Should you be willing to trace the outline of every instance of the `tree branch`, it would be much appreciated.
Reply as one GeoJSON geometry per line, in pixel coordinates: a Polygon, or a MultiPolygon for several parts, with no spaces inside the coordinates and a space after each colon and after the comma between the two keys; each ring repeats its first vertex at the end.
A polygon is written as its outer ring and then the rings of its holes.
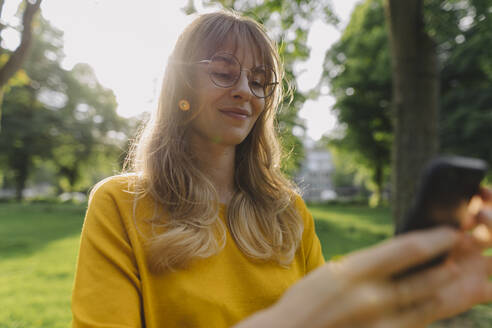
{"type": "MultiPolygon", "coordinates": [[[[1,20],[4,4],[4,0],[0,0],[0,45],[2,41],[1,33],[5,27],[5,25],[3,23],[2,18],[1,20]]],[[[0,55],[2,54],[4,49],[0,47],[0,55]]]]}
{"type": "MultiPolygon", "coordinates": [[[[26,6],[23,15],[23,29],[21,35],[21,42],[20,44],[11,55],[9,59],[5,65],[0,69],[0,88],[2,88],[21,66],[23,61],[27,54],[27,51],[30,46],[32,37],[32,24],[34,16],[39,9],[41,4],[42,0],[36,0],[33,4],[29,0],[25,0],[26,6]]],[[[4,2],[2,1],[0,4],[4,2]]]]}
{"type": "Polygon", "coordinates": [[[0,19],[2,14],[2,13],[5,0],[4,2],[4,0],[0,0],[0,19]]]}

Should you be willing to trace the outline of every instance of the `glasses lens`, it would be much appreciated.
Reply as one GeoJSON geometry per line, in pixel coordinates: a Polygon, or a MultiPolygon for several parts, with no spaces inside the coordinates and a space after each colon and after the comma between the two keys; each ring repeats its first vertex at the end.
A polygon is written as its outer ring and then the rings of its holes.
{"type": "Polygon", "coordinates": [[[251,71],[250,81],[249,83],[251,90],[256,97],[264,98],[270,96],[273,92],[277,83],[276,79],[276,75],[272,68],[265,66],[261,66],[256,68],[251,71]]]}
{"type": "Polygon", "coordinates": [[[209,74],[212,80],[217,86],[224,87],[230,87],[235,84],[238,79],[240,75],[240,65],[238,61],[232,55],[226,54],[216,54],[211,58],[209,66],[209,74]]]}
{"type": "MultiPolygon", "coordinates": [[[[238,80],[241,74],[241,66],[238,60],[233,55],[226,53],[217,53],[210,60],[208,68],[208,72],[213,83],[219,87],[228,88],[233,86],[238,80]]],[[[249,86],[252,92],[256,97],[263,98],[269,97],[273,92],[277,83],[277,78],[273,69],[268,66],[260,66],[250,70],[248,76],[249,82],[249,86]]]]}

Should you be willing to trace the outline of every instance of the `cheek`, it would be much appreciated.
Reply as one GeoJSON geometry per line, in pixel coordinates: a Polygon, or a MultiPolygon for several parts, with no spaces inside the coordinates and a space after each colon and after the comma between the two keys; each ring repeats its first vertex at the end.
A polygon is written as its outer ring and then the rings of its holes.
{"type": "Polygon", "coordinates": [[[211,83],[207,74],[202,74],[200,71],[195,77],[193,85],[195,96],[196,101],[198,106],[204,105],[211,102],[215,98],[217,97],[217,88],[211,83]]]}
{"type": "Polygon", "coordinates": [[[256,112],[257,118],[265,109],[265,103],[264,99],[255,99],[255,101],[253,103],[254,111],[256,112]]]}
{"type": "Polygon", "coordinates": [[[212,105],[217,102],[223,95],[223,90],[214,87],[210,87],[210,86],[205,84],[201,86],[197,89],[196,96],[197,107],[203,110],[204,109],[210,106],[214,106],[212,105]]]}

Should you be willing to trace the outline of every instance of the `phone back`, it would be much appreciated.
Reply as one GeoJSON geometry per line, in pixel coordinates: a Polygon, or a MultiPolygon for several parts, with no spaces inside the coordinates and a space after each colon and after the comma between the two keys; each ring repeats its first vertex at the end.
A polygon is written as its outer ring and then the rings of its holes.
{"type": "MultiPolygon", "coordinates": [[[[430,162],[423,171],[414,201],[402,221],[395,230],[395,234],[400,234],[415,230],[421,230],[440,225],[448,225],[459,228],[468,210],[468,203],[473,196],[479,192],[480,184],[487,171],[487,164],[483,160],[471,158],[457,157],[438,157],[430,162]]],[[[447,254],[442,254],[432,259],[395,275],[396,280],[438,264],[446,258],[447,254]]]]}
{"type": "Polygon", "coordinates": [[[480,159],[460,157],[438,157],[428,163],[423,171],[414,201],[411,207],[396,230],[396,234],[403,233],[408,231],[424,229],[443,224],[459,227],[461,222],[462,217],[466,214],[467,206],[472,196],[479,192],[480,184],[486,173],[487,169],[487,163],[480,159]]]}

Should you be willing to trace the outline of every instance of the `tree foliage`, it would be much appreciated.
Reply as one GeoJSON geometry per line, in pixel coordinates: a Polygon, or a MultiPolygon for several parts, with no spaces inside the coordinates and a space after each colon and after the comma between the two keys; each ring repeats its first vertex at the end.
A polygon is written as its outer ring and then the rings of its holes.
{"type": "Polygon", "coordinates": [[[443,62],[441,73],[441,87],[442,91],[440,123],[441,152],[483,158],[492,164],[492,149],[489,142],[492,129],[492,49],[489,44],[492,39],[492,6],[490,1],[480,0],[471,0],[462,2],[450,1],[441,5],[441,12],[446,13],[447,22],[443,19],[437,20],[431,26],[435,34],[435,38],[440,41],[439,52],[443,62]]]}
{"type": "MultiPolygon", "coordinates": [[[[15,185],[18,200],[22,197],[22,192],[33,169],[49,162],[60,188],[71,192],[84,175],[94,174],[98,172],[104,157],[117,165],[120,148],[127,137],[123,134],[126,124],[116,113],[116,100],[112,91],[105,88],[99,84],[92,69],[87,64],[77,64],[70,71],[62,68],[63,49],[62,32],[50,26],[48,22],[39,17],[34,32],[32,49],[23,66],[28,80],[25,84],[11,85],[4,99],[4,117],[0,143],[0,152],[3,156],[2,165],[7,182],[12,181],[15,185]]],[[[88,185],[94,182],[89,180],[88,185]]]]}
{"type": "Polygon", "coordinates": [[[390,151],[392,139],[392,128],[390,104],[391,94],[391,77],[387,30],[384,21],[384,14],[381,1],[368,1],[357,6],[352,15],[350,22],[343,33],[341,38],[327,53],[325,63],[324,78],[329,84],[336,98],[334,109],[339,121],[346,127],[342,138],[333,137],[330,143],[336,147],[359,153],[359,161],[371,171],[370,175],[377,195],[376,204],[382,197],[382,193],[385,181],[385,173],[388,169],[390,158],[390,151]]]}
{"type": "MultiPolygon", "coordinates": [[[[435,40],[439,63],[440,83],[439,126],[440,152],[469,156],[480,157],[492,162],[491,149],[487,142],[492,124],[492,112],[490,71],[492,54],[488,43],[492,35],[492,22],[490,5],[486,0],[454,1],[438,1],[430,0],[424,2],[424,21],[427,34],[435,40]]],[[[389,167],[394,114],[391,110],[391,80],[389,46],[383,4],[383,0],[367,0],[354,9],[350,22],[341,39],[328,51],[325,62],[324,82],[331,85],[336,101],[335,110],[340,121],[346,125],[346,131],[341,140],[331,141],[337,146],[360,153],[363,158],[360,163],[371,168],[372,173],[376,171],[377,163],[373,160],[380,154],[385,167],[389,167]]],[[[425,115],[419,119],[425,119],[425,115]]]]}

